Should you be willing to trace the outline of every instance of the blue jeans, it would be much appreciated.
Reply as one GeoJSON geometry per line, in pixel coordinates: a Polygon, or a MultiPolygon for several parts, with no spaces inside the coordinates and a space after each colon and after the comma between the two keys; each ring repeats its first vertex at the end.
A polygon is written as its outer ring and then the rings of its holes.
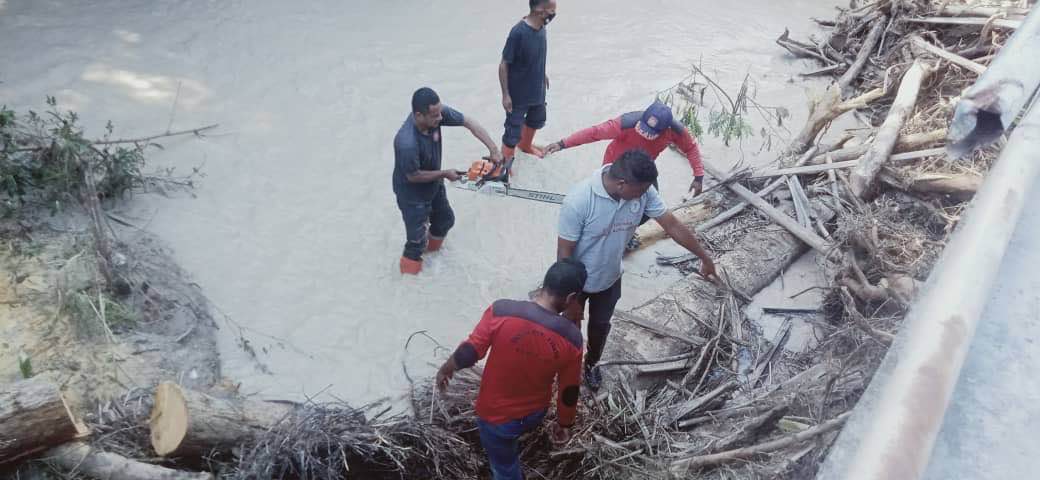
{"type": "Polygon", "coordinates": [[[492,424],[478,418],[479,431],[482,444],[487,452],[489,459],[493,480],[522,480],[523,476],[520,464],[519,453],[519,438],[524,434],[537,428],[543,420],[546,414],[546,410],[539,410],[525,417],[500,424],[492,424]]]}

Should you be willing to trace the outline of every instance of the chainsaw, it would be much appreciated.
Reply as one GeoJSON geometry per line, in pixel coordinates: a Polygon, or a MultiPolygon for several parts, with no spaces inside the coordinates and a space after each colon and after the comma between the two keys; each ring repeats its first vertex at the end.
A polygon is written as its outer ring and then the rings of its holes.
{"type": "Polygon", "coordinates": [[[556,204],[561,204],[566,195],[555,193],[515,188],[510,186],[509,179],[509,174],[514,158],[510,158],[501,163],[492,162],[489,157],[485,157],[473,163],[467,172],[457,171],[460,176],[460,180],[453,183],[457,188],[479,192],[556,204]]]}

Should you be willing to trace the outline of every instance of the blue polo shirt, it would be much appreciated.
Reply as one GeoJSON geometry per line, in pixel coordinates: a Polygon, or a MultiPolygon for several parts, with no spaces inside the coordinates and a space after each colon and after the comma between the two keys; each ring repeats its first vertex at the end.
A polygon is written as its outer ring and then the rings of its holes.
{"type": "Polygon", "coordinates": [[[545,104],[546,95],[545,81],[546,73],[547,43],[546,27],[536,30],[522,20],[511,29],[503,49],[502,59],[508,66],[508,91],[514,107],[522,107],[545,104]]]}
{"type": "Polygon", "coordinates": [[[652,187],[637,200],[615,200],[606,191],[601,176],[612,166],[608,164],[596,170],[593,175],[573,187],[566,195],[559,218],[558,235],[565,240],[577,242],[573,257],[585,264],[588,276],[584,289],[585,293],[596,293],[609,289],[623,274],[622,258],[627,244],[638,226],[644,214],[651,218],[657,218],[666,213],[668,209],[661,199],[656,188],[652,187]]]}

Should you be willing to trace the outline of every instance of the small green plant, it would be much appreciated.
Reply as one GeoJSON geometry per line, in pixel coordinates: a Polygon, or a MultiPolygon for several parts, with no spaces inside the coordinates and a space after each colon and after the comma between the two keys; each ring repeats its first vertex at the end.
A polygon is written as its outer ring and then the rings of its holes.
{"type": "Polygon", "coordinates": [[[23,379],[29,379],[34,375],[32,366],[31,359],[25,352],[19,352],[18,359],[19,369],[21,373],[23,379]]]}
{"type": "Polygon", "coordinates": [[[138,324],[138,314],[131,308],[123,304],[104,293],[96,293],[90,289],[86,291],[69,293],[65,298],[65,303],[64,307],[77,331],[84,338],[94,338],[108,336],[114,333],[129,330],[138,324]]]}
{"type": "Polygon", "coordinates": [[[693,71],[689,76],[670,88],[658,93],[660,99],[666,104],[672,107],[683,125],[695,136],[702,137],[705,132],[716,138],[720,138],[726,146],[754,137],[756,132],[749,115],[756,111],[768,124],[768,128],[764,125],[760,130],[764,149],[770,149],[773,137],[781,134],[777,128],[784,129],[783,121],[790,114],[782,107],[768,107],[758,104],[754,99],[754,91],[750,75],[746,75],[737,94],[732,96],[702,70],[696,66],[692,66],[693,71]],[[714,101],[706,104],[705,97],[710,92],[714,97],[714,101]],[[702,120],[701,115],[707,110],[707,118],[702,120]]]}

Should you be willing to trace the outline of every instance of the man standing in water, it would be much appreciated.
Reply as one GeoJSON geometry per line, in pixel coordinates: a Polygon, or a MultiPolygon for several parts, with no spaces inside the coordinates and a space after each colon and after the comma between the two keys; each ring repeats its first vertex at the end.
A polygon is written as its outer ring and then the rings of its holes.
{"type": "Polygon", "coordinates": [[[547,116],[546,107],[546,91],[549,85],[546,69],[547,47],[546,27],[556,15],[556,0],[529,0],[530,13],[512,28],[506,40],[499,69],[499,77],[502,94],[502,103],[506,113],[503,138],[502,153],[505,158],[511,157],[518,146],[522,152],[540,157],[544,156],[542,150],[533,144],[535,132],[545,126],[547,116]]]}
{"type": "Polygon", "coordinates": [[[443,393],[455,371],[472,366],[487,354],[488,358],[482,377],[476,407],[480,437],[489,457],[494,480],[523,479],[519,459],[519,436],[538,427],[544,418],[552,398],[554,382],[557,384],[557,422],[550,426],[550,433],[554,443],[563,444],[569,439],[569,429],[575,422],[581,372],[582,339],[579,327],[559,314],[576,302],[587,277],[585,266],[573,259],[563,259],[555,263],[545,275],[543,286],[533,301],[497,300],[486,312],[467,340],[461,344],[437,372],[437,385],[443,393]]]}
{"type": "Polygon", "coordinates": [[[696,196],[702,192],[704,169],[698,145],[694,137],[681,123],[674,119],[671,108],[657,100],[643,111],[630,112],[597,125],[579,131],[545,148],[545,154],[551,154],[564,149],[604,140],[612,140],[606,150],[603,160],[604,165],[612,163],[623,153],[633,149],[644,150],[654,161],[667,146],[674,145],[686,156],[693,172],[693,180],[689,189],[696,196]]]}
{"type": "Polygon", "coordinates": [[[454,214],[448,201],[443,180],[456,181],[461,176],[454,170],[441,170],[442,147],[440,126],[464,126],[489,149],[491,160],[498,162],[502,159],[497,147],[484,128],[475,121],[466,117],[462,113],[440,103],[439,97],[431,88],[423,87],[414,92],[411,103],[412,111],[394,138],[395,165],[393,175],[393,189],[405,224],[407,240],[400,262],[400,271],[404,274],[418,274],[422,268],[422,254],[426,251],[435,251],[440,248],[446,235],[454,224],[454,214]]]}
{"type": "Polygon", "coordinates": [[[598,390],[602,382],[601,372],[596,366],[603,352],[615,307],[621,295],[622,259],[626,244],[644,215],[656,220],[669,236],[701,259],[700,275],[707,277],[715,275],[715,266],[711,258],[702,248],[695,235],[669,212],[652,185],[658,174],[656,166],[648,154],[641,150],[631,150],[621,154],[613,163],[601,167],[589,178],[569,190],[562,206],[559,220],[558,259],[575,258],[586,266],[589,275],[578,303],[564,314],[579,324],[584,314],[585,300],[589,303],[588,347],[585,359],[585,383],[593,391],[598,390]]]}

